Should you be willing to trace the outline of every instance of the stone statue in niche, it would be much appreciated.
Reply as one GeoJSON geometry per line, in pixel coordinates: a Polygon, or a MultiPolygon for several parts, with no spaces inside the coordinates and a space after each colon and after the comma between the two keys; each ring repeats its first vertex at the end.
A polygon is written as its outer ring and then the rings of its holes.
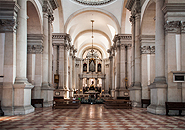
{"type": "Polygon", "coordinates": [[[95,70],[95,65],[94,60],[91,60],[89,67],[89,71],[92,72],[96,71],[95,70]]]}
{"type": "Polygon", "coordinates": [[[99,62],[98,67],[98,72],[101,72],[101,64],[99,62]]]}
{"type": "Polygon", "coordinates": [[[87,72],[87,64],[85,62],[83,65],[83,71],[86,72],[87,72]]]}

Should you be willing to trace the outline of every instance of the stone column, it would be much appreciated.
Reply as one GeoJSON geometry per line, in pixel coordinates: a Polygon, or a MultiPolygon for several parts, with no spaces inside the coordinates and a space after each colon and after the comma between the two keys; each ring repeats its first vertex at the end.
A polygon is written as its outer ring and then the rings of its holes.
{"type": "Polygon", "coordinates": [[[102,78],[102,90],[104,90],[103,94],[104,93],[106,92],[105,89],[105,78],[102,78]]]}
{"type": "Polygon", "coordinates": [[[51,81],[51,71],[50,67],[51,63],[51,56],[50,58],[51,52],[51,44],[53,44],[49,42],[51,42],[51,34],[50,26],[52,10],[49,6],[49,3],[46,1],[44,1],[43,10],[43,47],[44,45],[42,56],[42,81],[41,96],[44,100],[44,107],[48,107],[52,105],[53,95],[53,89],[50,85],[51,81]]]}
{"type": "Polygon", "coordinates": [[[119,39],[116,43],[116,53],[117,53],[115,57],[116,57],[116,67],[115,65],[116,69],[116,79],[115,79],[116,81],[115,88],[116,86],[115,91],[115,97],[116,99],[118,95],[119,96],[120,82],[120,67],[121,69],[120,64],[120,56],[121,58],[120,53],[120,42],[119,39]]]}
{"type": "Polygon", "coordinates": [[[123,43],[120,47],[120,55],[121,53],[120,62],[120,92],[119,96],[124,96],[124,90],[126,89],[125,86],[125,76],[126,78],[125,72],[127,71],[125,67],[126,59],[125,45],[123,43]]]}
{"type": "MultiPolygon", "coordinates": [[[[58,70],[59,72],[58,67],[59,51],[59,47],[57,45],[53,45],[53,81],[54,79],[54,74],[58,74],[58,70]]],[[[58,86],[60,86],[56,83],[54,83],[54,88],[57,89],[58,89],[58,86]]]]}
{"type": "Polygon", "coordinates": [[[53,83],[52,67],[52,54],[53,56],[52,52],[52,48],[53,50],[52,45],[52,23],[54,19],[53,14],[52,16],[52,12],[50,12],[48,16],[49,17],[48,20],[48,44],[49,42],[48,47],[48,70],[49,68],[48,72],[49,70],[48,75],[48,79],[49,85],[52,89],[54,86],[53,85],[54,81],[53,83]]]}
{"type": "MultiPolygon", "coordinates": [[[[110,56],[109,58],[110,62],[109,71],[110,69],[109,75],[110,73],[109,78],[109,90],[111,91],[113,87],[112,86],[112,74],[113,72],[112,67],[113,69],[112,65],[113,67],[112,58],[114,57],[110,56]]],[[[111,55],[111,54],[110,53],[110,55],[111,55]]],[[[110,91],[110,93],[111,93],[111,92],[110,91]]]]}
{"type": "Polygon", "coordinates": [[[97,87],[97,78],[95,78],[95,87],[97,87]]]}
{"type": "Polygon", "coordinates": [[[133,51],[134,59],[133,63],[134,63],[133,73],[132,73],[134,77],[132,80],[133,80],[132,87],[129,88],[130,92],[130,98],[132,101],[132,105],[135,107],[140,107],[141,105],[141,65],[140,48],[140,37],[139,39],[140,33],[140,14],[139,12],[135,14],[134,13],[133,20],[135,20],[134,24],[135,29],[133,31],[135,40],[133,40],[133,51]]]}
{"type": "Polygon", "coordinates": [[[59,77],[59,89],[64,89],[64,47],[65,49],[64,45],[60,45],[62,46],[59,46],[59,71],[58,69],[59,77]]]}
{"type": "Polygon", "coordinates": [[[81,93],[79,94],[83,94],[83,77],[78,78],[80,79],[79,86],[79,90],[82,89],[82,92],[78,91],[81,93]]]}
{"type": "Polygon", "coordinates": [[[0,86],[2,90],[1,93],[2,93],[1,102],[1,108],[2,108],[5,115],[14,115],[14,90],[13,85],[15,80],[16,72],[16,37],[17,17],[17,13],[19,9],[19,5],[17,5],[15,1],[8,1],[10,2],[4,1],[0,1],[0,22],[1,20],[0,27],[0,45],[4,52],[2,50],[0,53],[2,57],[3,61],[1,60],[0,67],[2,64],[2,71],[0,70],[3,77],[0,78],[0,86]]]}
{"type": "Polygon", "coordinates": [[[165,49],[164,25],[164,15],[162,9],[164,4],[164,0],[156,0],[156,28],[155,47],[155,68],[156,66],[155,73],[155,78],[154,83],[150,85],[151,99],[151,104],[147,109],[147,111],[156,114],[165,114],[165,110],[166,92],[167,86],[166,82],[165,73],[165,49]]]}
{"type": "Polygon", "coordinates": [[[113,56],[112,61],[112,69],[111,67],[112,71],[112,88],[111,93],[112,97],[116,98],[115,95],[115,62],[114,64],[115,60],[115,56],[114,51],[113,49],[113,53],[112,58],[113,56]]]}
{"type": "Polygon", "coordinates": [[[64,89],[68,89],[70,88],[66,88],[68,87],[67,83],[68,77],[68,45],[66,44],[64,48],[64,89]]]}
{"type": "Polygon", "coordinates": [[[70,52],[69,61],[69,69],[68,67],[69,71],[68,70],[69,74],[69,80],[68,78],[69,82],[69,97],[73,97],[73,93],[72,82],[73,81],[72,78],[72,68],[73,70],[72,58],[73,52],[72,54],[73,48],[70,48],[70,52]]]}
{"type": "Polygon", "coordinates": [[[30,59],[28,56],[27,73],[28,81],[33,82],[35,87],[32,90],[32,94],[31,98],[34,99],[36,99],[41,98],[41,94],[42,78],[42,57],[43,45],[42,47],[43,41],[43,35],[41,34],[28,34],[27,37],[27,44],[28,42],[27,48],[27,52],[30,57],[30,59]],[[34,57],[34,60],[32,60],[32,57],[34,57]],[[29,72],[31,76],[29,78],[29,72]],[[33,61],[35,62],[32,62],[33,61]]]}
{"type": "Polygon", "coordinates": [[[27,1],[25,0],[18,0],[17,2],[21,8],[20,9],[18,13],[18,19],[19,25],[17,31],[17,35],[16,54],[16,77],[14,85],[14,113],[15,115],[20,114],[26,114],[34,111],[34,109],[32,105],[31,104],[31,90],[34,86],[28,82],[26,77],[27,63],[27,1]]]}
{"type": "Polygon", "coordinates": [[[132,58],[131,60],[132,54],[132,48],[131,50],[132,46],[131,48],[132,44],[128,44],[130,45],[127,45],[127,71],[126,69],[127,73],[127,79],[128,79],[127,83],[127,87],[128,89],[130,85],[131,87],[132,80],[131,82],[132,76],[131,77],[132,73],[132,58]]]}
{"type": "Polygon", "coordinates": [[[87,87],[90,87],[89,82],[89,78],[87,78],[87,87]]]}

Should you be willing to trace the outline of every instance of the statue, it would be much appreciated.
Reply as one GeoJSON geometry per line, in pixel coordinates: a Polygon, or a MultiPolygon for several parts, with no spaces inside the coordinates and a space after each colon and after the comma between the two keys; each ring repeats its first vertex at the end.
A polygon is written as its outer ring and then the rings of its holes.
{"type": "Polygon", "coordinates": [[[90,64],[90,71],[93,72],[95,71],[95,67],[93,59],[90,64]]]}
{"type": "Polygon", "coordinates": [[[90,84],[90,89],[88,90],[95,90],[94,83],[94,82],[93,80],[91,86],[90,84]]]}

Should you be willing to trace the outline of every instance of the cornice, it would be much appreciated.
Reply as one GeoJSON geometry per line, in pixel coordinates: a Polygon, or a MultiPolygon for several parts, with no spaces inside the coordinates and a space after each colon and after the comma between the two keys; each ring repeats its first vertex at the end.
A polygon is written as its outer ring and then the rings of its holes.
{"type": "Polygon", "coordinates": [[[165,15],[167,12],[185,12],[185,3],[166,3],[165,5],[164,3],[163,9],[162,9],[165,15]]]}

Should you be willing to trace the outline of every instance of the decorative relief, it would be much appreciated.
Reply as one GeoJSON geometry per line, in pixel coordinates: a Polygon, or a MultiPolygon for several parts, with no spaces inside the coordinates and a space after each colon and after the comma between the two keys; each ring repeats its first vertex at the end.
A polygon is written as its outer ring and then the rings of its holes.
{"type": "Polygon", "coordinates": [[[185,21],[183,21],[182,24],[181,31],[184,32],[185,32],[185,21]]]}
{"type": "Polygon", "coordinates": [[[165,28],[166,32],[170,32],[175,33],[185,32],[185,21],[167,21],[165,24],[165,28]]]}
{"type": "Polygon", "coordinates": [[[108,68],[109,68],[109,64],[106,64],[105,67],[108,68]]]}
{"type": "Polygon", "coordinates": [[[141,46],[141,54],[155,54],[155,46],[141,46]]]}
{"type": "Polygon", "coordinates": [[[73,0],[81,4],[93,6],[97,5],[101,5],[106,4],[115,0],[92,0],[94,1],[90,0],[73,0]]]}
{"type": "Polygon", "coordinates": [[[17,23],[16,23],[15,19],[1,19],[0,22],[0,30],[4,31],[8,31],[13,32],[11,31],[16,31],[17,27],[17,23]]]}
{"type": "Polygon", "coordinates": [[[165,24],[165,30],[168,32],[178,32],[181,26],[181,21],[167,21],[165,24]]]}
{"type": "Polygon", "coordinates": [[[28,45],[27,48],[27,53],[30,54],[41,54],[43,52],[43,48],[45,48],[41,45],[28,45]]]}

